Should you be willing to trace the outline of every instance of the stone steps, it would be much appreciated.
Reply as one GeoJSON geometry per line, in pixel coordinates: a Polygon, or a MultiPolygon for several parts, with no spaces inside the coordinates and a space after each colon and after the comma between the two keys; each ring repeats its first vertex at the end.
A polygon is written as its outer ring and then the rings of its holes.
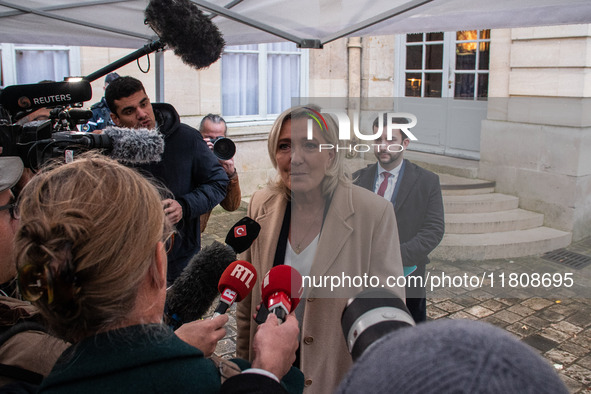
{"type": "Polygon", "coordinates": [[[441,156],[421,154],[417,154],[417,164],[430,168],[439,173],[443,197],[446,227],[444,237],[440,244],[431,254],[431,258],[445,260],[476,261],[492,259],[507,259],[540,254],[568,246],[573,234],[543,226],[544,214],[520,209],[518,197],[494,192],[495,182],[477,179],[474,173],[474,161],[459,159],[449,159],[445,162],[435,164],[441,156]]]}
{"type": "Polygon", "coordinates": [[[446,233],[441,243],[431,254],[431,258],[447,260],[482,260],[520,257],[539,254],[568,246],[571,241],[572,234],[570,233],[545,227],[539,227],[531,229],[479,234],[460,234],[446,233]]]}
{"type": "Polygon", "coordinates": [[[445,213],[467,213],[490,212],[495,212],[499,211],[512,210],[518,208],[519,200],[517,197],[498,193],[487,193],[485,194],[451,195],[444,195],[443,197],[445,213]]]}
{"type": "Polygon", "coordinates": [[[537,213],[520,209],[513,209],[496,212],[464,213],[445,213],[445,220],[446,232],[453,234],[477,234],[503,232],[507,231],[524,230],[539,227],[543,225],[544,215],[537,213]]]}

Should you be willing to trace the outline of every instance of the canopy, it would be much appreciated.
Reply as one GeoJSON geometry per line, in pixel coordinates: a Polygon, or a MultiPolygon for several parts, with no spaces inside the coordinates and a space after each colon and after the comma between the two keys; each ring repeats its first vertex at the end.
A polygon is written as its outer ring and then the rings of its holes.
{"type": "MultiPolygon", "coordinates": [[[[340,37],[436,31],[450,31],[483,28],[499,28],[591,23],[591,0],[325,0],[235,0],[228,4],[228,0],[191,0],[209,12],[216,13],[213,20],[223,32],[226,42],[230,45],[291,40],[304,47],[319,47],[340,37]]],[[[149,0],[0,0],[0,42],[137,48],[156,38],[154,33],[145,25],[143,12],[149,0]]]]}

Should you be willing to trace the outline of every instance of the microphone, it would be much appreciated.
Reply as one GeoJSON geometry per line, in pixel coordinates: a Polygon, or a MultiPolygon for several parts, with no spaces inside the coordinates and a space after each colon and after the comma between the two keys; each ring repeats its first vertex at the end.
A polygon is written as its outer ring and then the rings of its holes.
{"type": "Polygon", "coordinates": [[[166,299],[166,321],[175,329],[185,322],[197,320],[205,314],[219,293],[217,284],[228,266],[236,260],[236,254],[242,251],[237,246],[248,248],[257,237],[260,230],[260,225],[249,217],[245,217],[240,220],[230,229],[226,238],[226,244],[215,241],[211,244],[202,248],[190,261],[180,275],[168,289],[166,299]],[[232,244],[232,240],[236,238],[236,232],[240,242],[232,244]]]}
{"type": "Polygon", "coordinates": [[[261,226],[254,220],[247,216],[245,216],[236,223],[227,234],[225,242],[228,245],[238,254],[247,250],[258,236],[261,226]]]}
{"type": "Polygon", "coordinates": [[[282,323],[291,311],[295,310],[300,301],[303,292],[302,283],[302,278],[299,272],[293,267],[286,265],[279,265],[272,268],[265,276],[262,282],[261,289],[263,303],[270,313],[274,313],[282,323]]]}
{"type": "MultiPolygon", "coordinates": [[[[134,164],[143,164],[153,162],[160,162],[164,149],[164,140],[162,135],[156,130],[123,128],[117,127],[108,127],[104,129],[102,134],[61,132],[53,133],[51,139],[47,141],[52,145],[66,149],[73,146],[78,145],[87,149],[102,149],[106,155],[123,163],[134,164]]],[[[38,141],[39,144],[45,141],[38,141]]]]}
{"type": "Polygon", "coordinates": [[[161,41],[171,47],[174,51],[175,55],[179,56],[184,63],[197,69],[206,68],[219,59],[225,44],[223,37],[217,26],[197,8],[195,4],[188,0],[151,0],[145,10],[145,21],[159,37],[161,41]]]}
{"type": "Polygon", "coordinates": [[[341,318],[341,325],[349,351],[354,361],[369,347],[379,339],[385,335],[400,328],[416,325],[404,301],[386,289],[370,289],[362,292],[349,300],[341,318]]]}
{"type": "Polygon", "coordinates": [[[0,96],[0,104],[13,115],[20,111],[27,110],[33,110],[41,108],[59,106],[65,106],[90,100],[92,96],[92,92],[90,82],[83,80],[78,81],[52,82],[45,83],[16,85],[8,86],[1,91],[0,96]]]}
{"type": "Polygon", "coordinates": [[[218,290],[221,294],[219,303],[212,317],[212,318],[225,313],[230,306],[235,302],[239,302],[247,296],[251,291],[257,279],[257,273],[253,265],[245,261],[238,260],[234,262],[227,267],[221,277],[218,284],[218,290]]]}

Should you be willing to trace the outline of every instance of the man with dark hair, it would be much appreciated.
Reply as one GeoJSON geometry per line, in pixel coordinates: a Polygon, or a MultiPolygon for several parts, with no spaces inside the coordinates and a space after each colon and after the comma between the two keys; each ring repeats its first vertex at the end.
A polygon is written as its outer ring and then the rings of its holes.
{"type": "MultiPolygon", "coordinates": [[[[234,158],[226,160],[219,160],[227,175],[230,181],[228,185],[226,197],[219,204],[227,211],[235,211],[240,207],[241,199],[241,193],[238,176],[234,163],[234,158]]],[[[225,120],[221,116],[209,113],[201,120],[200,127],[200,131],[209,148],[213,151],[213,144],[216,139],[222,137],[226,137],[227,127],[225,120]]],[[[202,234],[205,230],[211,211],[201,215],[200,221],[202,234]]]]}
{"type": "Polygon", "coordinates": [[[177,234],[168,257],[168,282],[172,283],[181,272],[193,255],[200,250],[200,215],[209,211],[225,197],[228,183],[228,177],[198,131],[180,122],[180,117],[172,105],[163,103],[151,103],[141,82],[133,77],[125,76],[114,80],[106,89],[105,98],[110,109],[113,122],[120,127],[158,129],[164,138],[165,146],[161,162],[138,166],[165,185],[174,194],[174,199],[167,199],[163,201],[164,210],[169,220],[176,226],[177,234]]]}
{"type": "MultiPolygon", "coordinates": [[[[424,283],[426,266],[429,262],[428,254],[438,245],[444,235],[444,211],[440,183],[437,175],[404,159],[403,155],[410,141],[403,131],[396,129],[392,131],[392,139],[388,141],[386,131],[387,119],[385,113],[381,126],[377,117],[373,124],[373,130],[376,134],[382,126],[381,134],[374,142],[374,153],[378,162],[353,173],[354,183],[378,194],[392,202],[396,216],[403,266],[408,267],[416,266],[416,270],[407,277],[406,303],[416,323],[426,321],[426,292],[424,283]]],[[[409,121],[404,118],[393,118],[392,124],[405,124],[409,121]]]]}
{"type": "MultiPolygon", "coordinates": [[[[83,131],[91,132],[95,130],[100,130],[105,128],[109,125],[113,125],[110,115],[110,110],[107,104],[105,97],[103,96],[100,101],[92,105],[90,108],[93,114],[92,118],[88,121],[86,125],[83,125],[83,131]]],[[[111,82],[119,77],[118,73],[113,72],[108,74],[105,78],[103,89],[104,91],[111,82]]]]}

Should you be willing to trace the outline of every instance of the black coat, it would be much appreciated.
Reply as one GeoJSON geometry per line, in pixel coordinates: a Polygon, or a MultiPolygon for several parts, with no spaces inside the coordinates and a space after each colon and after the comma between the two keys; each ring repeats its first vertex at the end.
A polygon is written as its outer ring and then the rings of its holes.
{"type": "MultiPolygon", "coordinates": [[[[405,165],[394,208],[396,216],[403,264],[407,266],[423,266],[429,263],[428,255],[440,242],[444,233],[444,210],[439,177],[434,173],[424,169],[404,159],[405,165]]],[[[353,174],[354,183],[373,192],[377,171],[377,164],[373,164],[353,174]]]]}
{"type": "Polygon", "coordinates": [[[211,210],[224,199],[229,181],[226,173],[197,130],[181,122],[178,113],[170,104],[160,103],[152,103],[153,108],[159,130],[164,136],[165,148],[160,162],[136,166],[143,171],[149,174],[165,185],[172,193],[183,209],[183,217],[176,225],[177,234],[174,240],[173,248],[168,257],[168,279],[171,283],[180,273],[192,256],[200,250],[200,216],[211,210]]]}

